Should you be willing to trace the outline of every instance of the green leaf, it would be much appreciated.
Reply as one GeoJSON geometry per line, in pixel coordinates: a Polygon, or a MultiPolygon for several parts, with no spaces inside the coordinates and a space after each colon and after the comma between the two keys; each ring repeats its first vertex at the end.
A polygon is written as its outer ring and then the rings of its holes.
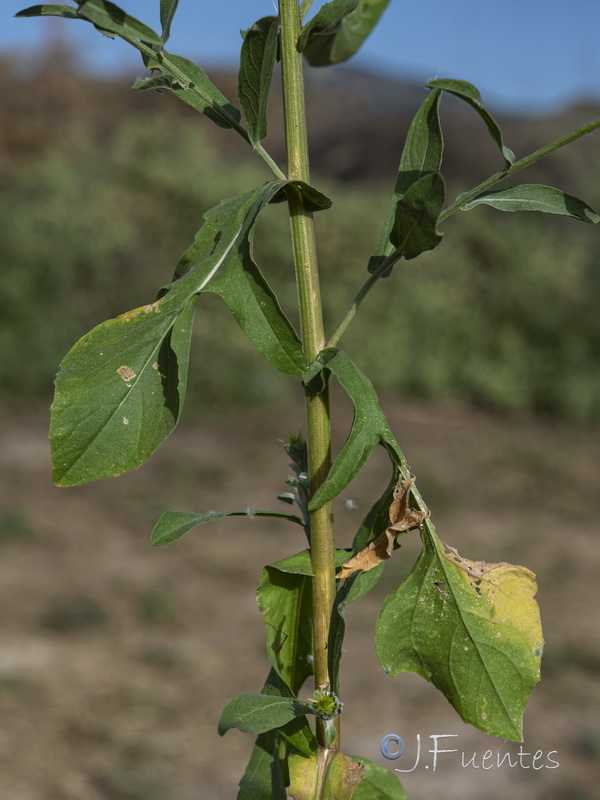
{"type": "Polygon", "coordinates": [[[361,551],[383,531],[387,528],[390,523],[389,516],[389,509],[394,499],[394,490],[398,481],[399,473],[398,467],[394,466],[390,481],[380,498],[374,503],[362,522],[353,540],[352,555],[356,555],[361,551]]]}
{"type": "Polygon", "coordinates": [[[224,128],[231,128],[239,124],[241,117],[239,109],[235,108],[213,83],[200,67],[188,59],[162,51],[153,59],[143,58],[148,69],[161,72],[165,80],[163,84],[151,83],[155,76],[148,79],[136,82],[133,86],[134,90],[159,89],[168,89],[180,99],[210,119],[218,126],[224,128]]]}
{"type": "Polygon", "coordinates": [[[509,148],[504,145],[501,130],[497,123],[484,106],[481,96],[477,88],[472,84],[466,81],[451,79],[437,79],[428,83],[427,87],[436,89],[437,88],[455,95],[463,100],[473,107],[484,121],[491,136],[498,146],[505,160],[505,168],[509,169],[515,159],[514,153],[509,148]]]}
{"type": "Polygon", "coordinates": [[[315,733],[306,716],[302,716],[295,719],[279,730],[281,734],[288,746],[288,750],[296,752],[309,757],[317,753],[319,748],[315,733]]]}
{"type": "MultiPolygon", "coordinates": [[[[289,732],[291,736],[295,737],[303,726],[303,722],[307,724],[306,717],[298,717],[278,731],[273,730],[260,734],[257,738],[243,776],[239,782],[240,790],[237,796],[237,800],[287,800],[286,783],[282,774],[279,749],[280,733],[289,732]]],[[[292,697],[291,690],[280,678],[273,669],[271,669],[261,693],[265,695],[284,697],[292,697]]]]}
{"type": "Polygon", "coordinates": [[[528,569],[507,564],[490,564],[467,561],[439,540],[431,523],[425,522],[423,532],[423,551],[408,578],[384,602],[376,625],[375,642],[379,662],[388,674],[395,676],[400,672],[414,672],[434,683],[452,704],[463,720],[490,734],[513,740],[522,740],[522,718],[528,696],[539,679],[540,661],[543,644],[538,608],[533,598],[536,590],[535,577],[528,569]]]}
{"type": "Polygon", "coordinates": [[[351,756],[354,760],[364,765],[365,776],[352,796],[352,800],[407,800],[407,796],[403,787],[393,773],[384,767],[370,760],[361,757],[351,756]]]}
{"type": "Polygon", "coordinates": [[[221,295],[244,331],[268,360],[277,368],[288,374],[301,374],[307,364],[300,341],[252,258],[252,237],[255,223],[262,209],[287,183],[283,181],[274,181],[209,211],[194,244],[179,262],[173,283],[163,289],[163,295],[157,302],[134,310],[99,325],[79,341],[65,357],[57,378],[50,433],[55,483],[62,486],[70,486],[109,476],[115,476],[141,465],[174,428],[179,418],[184,398],[195,296],[205,290],[221,295]]]}
{"type": "Polygon", "coordinates": [[[342,586],[337,590],[331,613],[329,633],[327,648],[328,658],[328,665],[332,692],[339,696],[339,672],[346,627],[345,613],[347,604],[353,601],[350,597],[355,583],[359,575],[355,573],[344,581],[342,586]]]}
{"type": "Polygon", "coordinates": [[[286,786],[281,773],[278,754],[278,743],[279,737],[277,731],[269,731],[258,736],[244,773],[239,783],[240,789],[237,795],[237,800],[287,800],[286,786]]]}
{"type": "Polygon", "coordinates": [[[170,31],[173,19],[177,9],[179,0],[160,0],[160,19],[162,27],[162,41],[165,45],[170,35],[170,31]]]}
{"type": "Polygon", "coordinates": [[[267,135],[267,105],[273,72],[277,57],[279,20],[277,16],[267,16],[257,21],[246,33],[242,44],[238,88],[238,94],[246,119],[250,140],[254,147],[267,135]]]}
{"type": "Polygon", "coordinates": [[[313,614],[311,581],[312,569],[309,551],[304,551],[293,556],[265,567],[262,573],[260,586],[257,592],[257,602],[265,621],[267,632],[267,654],[272,667],[296,695],[307,677],[313,674],[313,651],[312,620],[313,614]]]}
{"type": "Polygon", "coordinates": [[[600,216],[587,204],[581,200],[565,193],[554,187],[536,184],[523,184],[506,189],[486,192],[480,195],[462,207],[463,212],[469,210],[480,204],[485,204],[502,211],[536,211],[567,216],[589,223],[594,224],[600,222],[600,216]]]}
{"type": "MultiPolygon", "coordinates": [[[[415,116],[409,129],[402,153],[396,182],[388,214],[379,238],[368,264],[369,273],[375,272],[381,265],[396,249],[389,239],[394,225],[398,203],[406,191],[422,177],[438,172],[441,166],[444,144],[439,115],[439,105],[441,97],[441,90],[436,90],[428,95],[415,116]]],[[[391,269],[385,274],[390,275],[391,269]]]]}
{"type": "Polygon", "coordinates": [[[153,44],[162,45],[162,39],[156,32],[112,3],[105,0],[86,0],[82,3],[78,0],[79,4],[77,15],[86,19],[102,30],[113,34],[138,40],[147,44],[153,44]]]}
{"type": "Polygon", "coordinates": [[[443,207],[445,191],[444,182],[440,173],[432,173],[424,176],[414,183],[408,189],[399,199],[396,206],[394,222],[390,235],[390,240],[396,249],[397,253],[408,260],[416,257],[426,250],[434,249],[442,241],[442,235],[437,230],[437,220],[443,207]]]}
{"type": "Polygon", "coordinates": [[[60,486],[72,486],[104,477],[115,476],[140,466],[172,431],[179,420],[184,400],[195,297],[189,297],[181,303],[171,304],[162,301],[136,309],[98,326],[76,343],[63,361],[57,378],[50,430],[54,482],[60,486]]]}
{"type": "Polygon", "coordinates": [[[76,9],[70,6],[59,4],[42,4],[32,6],[18,12],[14,17],[27,17],[50,16],[54,16],[75,19],[79,18],[76,9]]]}
{"type": "Polygon", "coordinates": [[[305,30],[303,37],[307,40],[302,48],[305,57],[312,66],[326,66],[346,61],[358,51],[379,20],[391,0],[360,0],[359,4],[354,3],[342,4],[339,11],[327,14],[331,22],[321,30],[317,28],[325,22],[314,24],[318,14],[305,30]],[[356,6],[348,12],[344,10],[352,5],[356,6]]]}
{"type": "Polygon", "coordinates": [[[315,361],[303,376],[304,383],[312,388],[324,370],[333,372],[353,403],[355,414],[351,430],[347,439],[335,460],[325,480],[312,498],[309,508],[313,510],[330,501],[341,493],[362,468],[368,458],[379,444],[383,445],[398,464],[404,464],[404,457],[390,429],[371,382],[343,351],[336,348],[327,348],[320,353],[315,361]]]}
{"type": "Polygon", "coordinates": [[[215,512],[211,511],[200,514],[190,512],[168,511],[164,512],[153,529],[151,537],[151,544],[155,546],[162,546],[170,544],[176,541],[196,526],[209,522],[218,520],[228,516],[243,516],[251,519],[257,517],[272,517],[286,519],[304,526],[303,520],[298,516],[281,512],[255,510],[254,508],[240,511],[215,512]]]}
{"type": "Polygon", "coordinates": [[[224,709],[218,724],[218,733],[222,736],[232,728],[236,728],[245,733],[254,734],[259,734],[281,727],[295,718],[314,711],[314,706],[309,703],[291,698],[261,694],[242,694],[232,699],[224,709]]]}

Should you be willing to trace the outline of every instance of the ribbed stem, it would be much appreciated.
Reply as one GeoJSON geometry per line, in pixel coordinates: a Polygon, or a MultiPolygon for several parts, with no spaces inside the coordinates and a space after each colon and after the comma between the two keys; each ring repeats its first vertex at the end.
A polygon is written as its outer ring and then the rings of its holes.
{"type": "MultiPolygon", "coordinates": [[[[281,44],[285,126],[288,179],[309,182],[309,165],[302,65],[302,57],[297,48],[301,27],[298,0],[280,0],[281,44]]],[[[288,192],[289,209],[297,283],[303,345],[309,361],[313,361],[325,344],[312,214],[306,210],[301,193],[291,187],[288,192]]],[[[311,513],[311,553],[313,572],[315,687],[324,689],[329,683],[327,648],[331,610],[335,594],[335,551],[332,508],[330,502],[311,513]]],[[[331,462],[330,420],[327,390],[318,395],[306,390],[307,435],[310,489],[312,495],[327,476],[331,462]]],[[[321,746],[327,746],[322,728],[317,731],[321,746]]]]}

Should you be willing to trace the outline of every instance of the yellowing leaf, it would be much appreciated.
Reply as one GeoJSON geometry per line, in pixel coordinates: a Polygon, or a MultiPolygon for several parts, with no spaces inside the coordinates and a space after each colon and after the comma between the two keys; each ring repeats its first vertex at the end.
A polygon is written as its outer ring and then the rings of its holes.
{"type": "Polygon", "coordinates": [[[350,800],[360,782],[364,776],[364,765],[339,752],[328,749],[321,749],[318,754],[308,758],[294,755],[289,758],[290,787],[288,791],[291,800],[328,800],[333,797],[337,800],[350,800]]]}
{"type": "Polygon", "coordinates": [[[453,547],[447,547],[447,552],[442,554],[448,561],[462,571],[463,579],[480,598],[489,604],[487,614],[494,623],[511,627],[522,635],[528,641],[534,654],[541,655],[543,644],[539,607],[534,599],[537,589],[535,574],[525,567],[513,565],[505,562],[493,563],[474,561],[461,557],[453,547]]]}

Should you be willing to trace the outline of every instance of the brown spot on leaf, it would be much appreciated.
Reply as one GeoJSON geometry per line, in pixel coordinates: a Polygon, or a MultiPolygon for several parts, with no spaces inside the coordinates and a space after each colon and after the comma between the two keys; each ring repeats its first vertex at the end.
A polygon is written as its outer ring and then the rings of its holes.
{"type": "Polygon", "coordinates": [[[128,366],[124,365],[119,367],[116,371],[123,380],[127,383],[136,377],[136,373],[128,366]]]}

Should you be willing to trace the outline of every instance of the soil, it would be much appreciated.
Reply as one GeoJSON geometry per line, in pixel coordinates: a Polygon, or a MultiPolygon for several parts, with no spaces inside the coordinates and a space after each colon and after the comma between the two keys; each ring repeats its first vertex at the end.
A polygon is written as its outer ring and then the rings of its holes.
{"type": "MultiPolygon", "coordinates": [[[[300,429],[301,407],[201,419],[197,427],[181,427],[137,473],[66,491],[51,487],[45,413],[5,414],[0,425],[0,642],[0,798],[12,800],[232,800],[251,746],[250,738],[234,730],[220,740],[215,727],[223,706],[234,694],[259,691],[267,673],[263,621],[254,601],[263,565],[305,548],[300,529],[278,520],[231,518],[195,530],[169,548],[151,548],[148,532],[166,508],[195,511],[278,507],[275,495],[286,488],[287,458],[278,440],[300,429]]],[[[536,420],[501,418],[458,407],[441,409],[383,403],[431,510],[440,536],[467,558],[524,564],[537,574],[546,645],[540,684],[534,689],[525,718],[525,739],[517,766],[496,765],[497,751],[518,762],[519,745],[490,737],[462,723],[440,693],[420,677],[406,674],[394,680],[383,674],[374,654],[372,630],[381,600],[406,575],[419,552],[418,534],[409,534],[375,591],[349,609],[341,694],[345,703],[343,749],[394,768],[410,769],[415,763],[419,736],[422,757],[414,770],[401,776],[410,800],[474,798],[524,800],[584,800],[596,797],[600,751],[600,629],[596,616],[600,603],[600,545],[598,540],[600,432],[536,420]],[[386,761],[379,753],[379,742],[387,733],[402,736],[407,748],[402,760],[386,761]],[[433,770],[430,736],[446,734],[437,747],[460,752],[440,754],[433,770]]],[[[390,476],[384,454],[376,454],[365,472],[336,503],[341,546],[349,544],[355,528],[390,476]]],[[[338,433],[343,438],[350,416],[343,414],[338,433]]]]}

